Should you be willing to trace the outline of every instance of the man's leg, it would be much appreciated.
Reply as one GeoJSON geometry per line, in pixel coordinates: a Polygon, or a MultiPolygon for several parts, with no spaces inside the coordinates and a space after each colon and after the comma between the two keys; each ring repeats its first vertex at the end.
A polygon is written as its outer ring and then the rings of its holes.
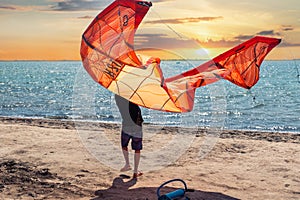
{"type": "Polygon", "coordinates": [[[133,178],[137,178],[137,177],[142,175],[143,173],[138,170],[140,161],[140,156],[142,148],[142,138],[137,138],[133,137],[132,142],[132,149],[136,150],[135,151],[134,158],[134,171],[133,178]]]}
{"type": "Polygon", "coordinates": [[[125,165],[124,166],[121,170],[122,172],[131,170],[131,167],[129,161],[129,155],[128,148],[126,147],[122,147],[122,150],[125,161],[125,165]]]}
{"type": "Polygon", "coordinates": [[[121,142],[123,155],[124,157],[125,163],[124,167],[119,170],[122,172],[131,170],[131,167],[129,162],[129,158],[128,145],[130,138],[131,137],[122,131],[121,138],[121,142]]]}
{"type": "Polygon", "coordinates": [[[136,150],[134,156],[134,173],[138,173],[138,168],[140,160],[140,150],[136,150]]]}

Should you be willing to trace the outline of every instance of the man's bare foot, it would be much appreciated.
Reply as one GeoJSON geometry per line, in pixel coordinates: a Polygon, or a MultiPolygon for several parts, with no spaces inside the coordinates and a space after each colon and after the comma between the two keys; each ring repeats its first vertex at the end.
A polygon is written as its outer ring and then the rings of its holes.
{"type": "Polygon", "coordinates": [[[140,171],[139,171],[135,173],[134,172],[133,177],[134,179],[143,175],[144,174],[140,171]]]}
{"type": "Polygon", "coordinates": [[[130,165],[126,165],[122,168],[121,169],[120,171],[123,172],[130,171],[132,169],[130,165]]]}

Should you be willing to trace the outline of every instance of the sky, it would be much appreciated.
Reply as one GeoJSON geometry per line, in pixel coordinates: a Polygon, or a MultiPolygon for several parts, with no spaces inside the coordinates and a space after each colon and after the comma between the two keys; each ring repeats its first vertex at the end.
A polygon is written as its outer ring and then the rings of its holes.
{"type": "MultiPolygon", "coordinates": [[[[300,59],[300,0],[294,0],[205,0],[153,0],[153,5],[136,34],[135,45],[136,49],[152,48],[146,52],[151,53],[170,59],[174,55],[184,58],[202,59],[211,58],[254,36],[259,35],[279,38],[283,40],[279,47],[275,48],[267,58],[272,59],[300,59]],[[154,51],[160,49],[160,54],[154,51]]],[[[112,2],[111,0],[0,0],[0,36],[1,40],[0,51],[0,60],[80,60],[80,52],[81,35],[97,14],[112,2]]]]}

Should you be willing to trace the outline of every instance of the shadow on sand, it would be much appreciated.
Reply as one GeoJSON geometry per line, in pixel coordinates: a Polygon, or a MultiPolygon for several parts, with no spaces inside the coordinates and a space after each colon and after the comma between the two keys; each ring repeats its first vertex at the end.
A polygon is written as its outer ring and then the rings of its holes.
{"type": "MultiPolygon", "coordinates": [[[[99,190],[95,191],[96,197],[91,200],[100,200],[104,199],[115,200],[115,199],[122,200],[132,200],[136,199],[143,200],[153,200],[158,199],[156,192],[157,188],[151,187],[144,187],[128,189],[133,186],[137,183],[137,179],[131,179],[128,181],[123,181],[129,178],[120,175],[114,179],[111,187],[107,189],[103,190],[99,190]]],[[[187,192],[185,197],[188,197],[192,200],[239,200],[239,199],[225,195],[221,193],[212,192],[208,192],[197,190],[192,191],[194,192],[187,192]]],[[[164,194],[178,189],[179,188],[168,187],[164,187],[162,193],[160,194],[164,194]]]]}

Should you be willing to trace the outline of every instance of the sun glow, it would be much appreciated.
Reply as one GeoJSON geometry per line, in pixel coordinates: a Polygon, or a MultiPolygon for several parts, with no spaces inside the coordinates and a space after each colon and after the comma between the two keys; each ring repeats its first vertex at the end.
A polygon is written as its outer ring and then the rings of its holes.
{"type": "Polygon", "coordinates": [[[205,56],[209,56],[210,55],[210,51],[208,49],[201,47],[203,48],[198,49],[195,51],[197,56],[198,55],[201,57],[205,56]]]}

